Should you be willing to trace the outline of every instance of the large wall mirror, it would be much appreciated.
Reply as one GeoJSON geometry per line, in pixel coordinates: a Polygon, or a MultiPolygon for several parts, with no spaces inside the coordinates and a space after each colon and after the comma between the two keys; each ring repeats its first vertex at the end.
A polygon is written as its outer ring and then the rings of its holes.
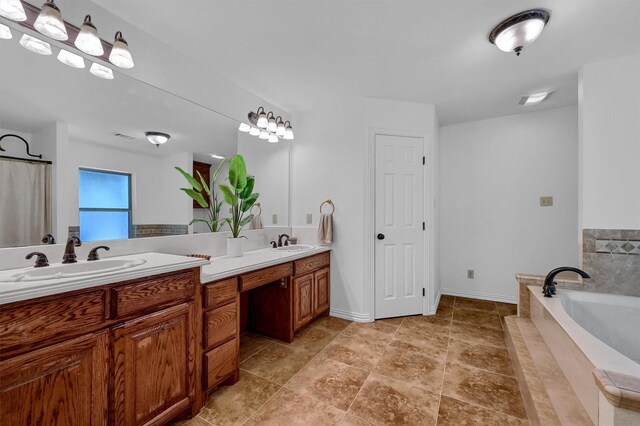
{"type": "MultiPolygon", "coordinates": [[[[290,146],[288,142],[273,144],[238,132],[238,122],[214,111],[118,72],[109,80],[96,77],[89,72],[91,62],[85,58],[85,69],[72,68],[57,60],[59,48],[52,45],[52,55],[43,55],[30,52],[19,43],[22,34],[12,27],[13,39],[0,39],[0,137],[9,133],[0,142],[0,247],[35,245],[53,241],[47,234],[61,244],[72,234],[86,241],[91,241],[211,232],[206,223],[191,221],[207,217],[207,213],[179,189],[189,185],[175,166],[193,174],[197,170],[210,177],[221,161],[239,152],[245,157],[248,172],[256,177],[255,191],[261,193],[255,213],[262,212],[262,226],[289,226],[289,190],[290,146]],[[157,147],[144,136],[148,130],[170,134],[169,141],[157,147]]],[[[227,176],[227,170],[222,166],[218,184],[227,176]]],[[[222,214],[228,214],[228,207],[223,205],[222,214]]]]}

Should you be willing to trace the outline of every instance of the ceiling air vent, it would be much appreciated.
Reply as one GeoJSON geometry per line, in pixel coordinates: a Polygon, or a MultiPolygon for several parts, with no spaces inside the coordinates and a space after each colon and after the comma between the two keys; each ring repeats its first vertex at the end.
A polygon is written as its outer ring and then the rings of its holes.
{"type": "Polygon", "coordinates": [[[117,137],[129,140],[133,140],[136,139],[135,137],[121,133],[117,132],[113,134],[113,135],[117,137]]]}

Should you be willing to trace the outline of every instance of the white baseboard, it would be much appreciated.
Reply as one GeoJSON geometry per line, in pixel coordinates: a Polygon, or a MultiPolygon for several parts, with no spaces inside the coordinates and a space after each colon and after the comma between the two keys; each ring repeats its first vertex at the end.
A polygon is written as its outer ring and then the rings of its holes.
{"type": "Polygon", "coordinates": [[[472,298],[506,303],[517,304],[517,296],[506,296],[497,294],[480,292],[465,290],[450,289],[446,288],[441,288],[441,294],[455,296],[472,298]]]}
{"type": "Polygon", "coordinates": [[[332,308],[330,311],[330,316],[352,321],[357,322],[364,323],[371,322],[371,318],[369,314],[364,314],[332,308]]]}
{"type": "Polygon", "coordinates": [[[439,305],[440,299],[443,291],[439,290],[435,297],[434,306],[430,307],[427,313],[427,315],[435,315],[437,310],[437,308],[439,305]]]}

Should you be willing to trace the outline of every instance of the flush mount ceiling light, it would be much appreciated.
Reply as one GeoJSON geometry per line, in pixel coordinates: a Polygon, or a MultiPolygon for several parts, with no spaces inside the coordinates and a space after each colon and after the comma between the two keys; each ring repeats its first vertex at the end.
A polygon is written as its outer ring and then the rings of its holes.
{"type": "Polygon", "coordinates": [[[12,39],[12,34],[9,27],[3,24],[0,24],[0,39],[12,39]]]}
{"type": "Polygon", "coordinates": [[[555,91],[547,91],[535,93],[528,95],[522,97],[519,102],[520,105],[528,106],[538,104],[547,99],[555,91]]]}
{"type": "Polygon", "coordinates": [[[44,4],[34,24],[34,28],[39,32],[44,35],[60,41],[64,41],[68,39],[68,35],[66,29],[60,10],[52,0],[47,0],[44,4]]]}
{"type": "Polygon", "coordinates": [[[78,68],[81,69],[85,68],[85,64],[84,59],[80,56],[62,49],[61,49],[57,57],[58,60],[64,64],[74,68],[78,68]]]}
{"type": "Polygon", "coordinates": [[[0,16],[10,19],[14,21],[22,22],[27,20],[27,17],[21,2],[20,0],[0,0],[0,16]]]}
{"type": "Polygon", "coordinates": [[[261,139],[267,140],[272,143],[277,143],[281,137],[287,140],[293,140],[294,136],[292,127],[289,121],[284,122],[281,116],[276,117],[270,110],[267,114],[263,107],[259,107],[256,112],[248,112],[248,119],[251,125],[241,123],[240,126],[239,131],[244,132],[248,131],[250,135],[257,136],[261,139]]]}
{"type": "Polygon", "coordinates": [[[170,136],[169,134],[161,132],[151,131],[146,131],[145,134],[150,143],[154,144],[157,147],[165,143],[169,140],[170,136]]]}
{"type": "Polygon", "coordinates": [[[92,23],[90,15],[86,15],[83,23],[74,44],[81,51],[90,55],[97,56],[102,56],[104,52],[100,38],[99,38],[96,26],[92,23]]]}
{"type": "Polygon", "coordinates": [[[34,37],[24,34],[21,38],[19,42],[23,47],[32,52],[43,55],[51,55],[52,53],[51,47],[48,43],[34,37]]]}
{"type": "Polygon", "coordinates": [[[122,36],[122,34],[119,30],[115,35],[115,40],[109,57],[109,61],[115,65],[122,68],[128,69],[135,67],[126,40],[122,36]]]}
{"type": "Polygon", "coordinates": [[[499,23],[491,32],[489,36],[489,41],[494,44],[501,50],[505,52],[515,52],[518,57],[523,48],[534,42],[542,32],[550,17],[549,11],[541,9],[531,9],[512,16],[499,23]]]}
{"type": "Polygon", "coordinates": [[[96,63],[92,63],[91,67],[90,68],[90,73],[97,77],[109,80],[114,79],[113,71],[109,68],[100,64],[96,63]]]}

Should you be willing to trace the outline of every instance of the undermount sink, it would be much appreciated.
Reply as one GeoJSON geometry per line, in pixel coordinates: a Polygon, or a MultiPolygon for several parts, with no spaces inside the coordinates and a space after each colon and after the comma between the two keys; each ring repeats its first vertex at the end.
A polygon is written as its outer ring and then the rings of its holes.
{"type": "Polygon", "coordinates": [[[119,271],[144,264],[147,261],[143,259],[105,259],[107,260],[90,261],[68,264],[61,264],[53,266],[32,269],[26,270],[6,276],[0,276],[0,281],[5,282],[18,282],[47,280],[95,275],[99,274],[119,271]]]}
{"type": "Polygon", "coordinates": [[[284,246],[275,248],[271,248],[272,251],[285,252],[301,252],[311,250],[315,248],[315,246],[309,245],[290,245],[288,246],[284,246]]]}

